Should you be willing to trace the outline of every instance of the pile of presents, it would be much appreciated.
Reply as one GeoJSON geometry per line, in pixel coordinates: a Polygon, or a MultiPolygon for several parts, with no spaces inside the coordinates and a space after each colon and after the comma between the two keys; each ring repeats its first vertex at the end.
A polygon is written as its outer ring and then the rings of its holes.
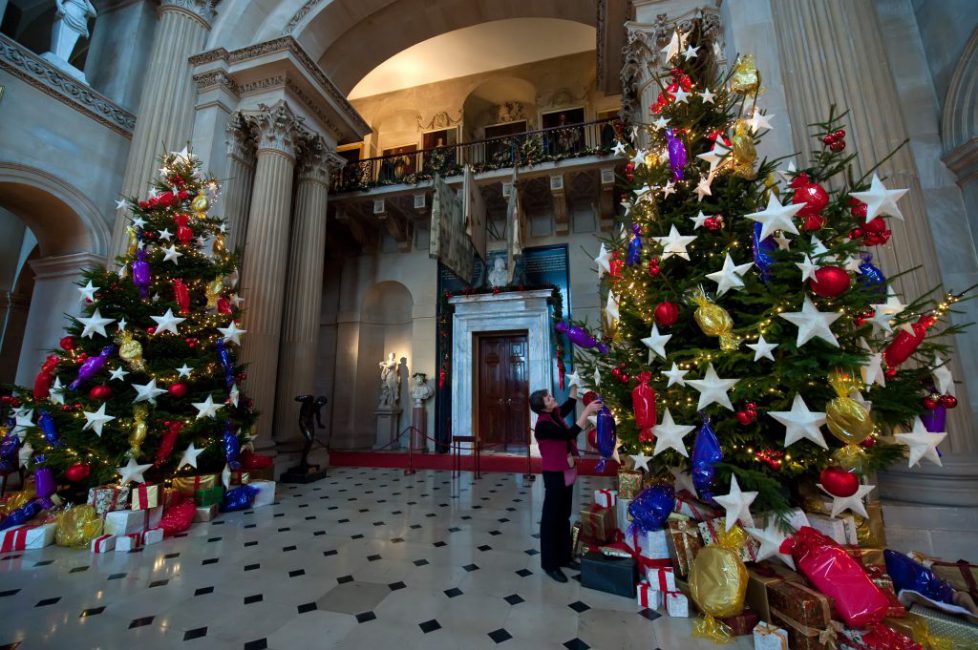
{"type": "Polygon", "coordinates": [[[764,518],[756,518],[750,535],[738,521],[728,526],[722,511],[696,499],[686,490],[674,495],[673,510],[658,529],[647,530],[635,520],[633,503],[644,491],[642,473],[621,469],[617,490],[594,490],[594,503],[582,510],[572,534],[575,554],[580,556],[582,586],[635,598],[640,609],[661,610],[673,617],[704,616],[694,626],[694,635],[723,642],[734,636],[753,635],[755,650],[941,650],[978,649],[978,566],[961,561],[953,563],[887,550],[880,503],[866,505],[867,517],[849,514],[831,517],[831,502],[810,494],[803,507],[782,515],[774,526],[764,518]],[[771,530],[783,531],[771,539],[771,530]]]}
{"type": "MultiPolygon", "coordinates": [[[[0,538],[0,552],[40,549],[53,544],[77,548],[89,548],[92,553],[127,552],[161,542],[164,538],[183,533],[194,523],[212,521],[218,513],[270,505],[275,501],[276,484],[272,479],[272,468],[268,469],[175,477],[164,484],[142,483],[130,485],[105,485],[88,489],[86,504],[67,505],[57,498],[29,521],[19,525],[3,525],[14,519],[8,515],[36,499],[31,481],[20,492],[12,493],[0,503],[0,538]]],[[[78,502],[85,498],[82,492],[78,502]]]]}

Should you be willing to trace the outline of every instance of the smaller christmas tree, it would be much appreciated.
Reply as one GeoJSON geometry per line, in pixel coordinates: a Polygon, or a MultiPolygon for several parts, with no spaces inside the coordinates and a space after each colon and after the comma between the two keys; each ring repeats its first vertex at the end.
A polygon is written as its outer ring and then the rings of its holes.
{"type": "Polygon", "coordinates": [[[255,415],[239,384],[246,377],[236,358],[242,335],[236,254],[225,249],[226,224],[207,212],[219,193],[217,180],[202,175],[200,162],[185,149],[163,156],[161,172],[147,200],[128,199],[131,214],[128,248],[115,273],[99,267],[85,270],[79,291],[85,303],[82,316],[73,318],[58,348],[47,357],[31,389],[21,389],[8,401],[17,406],[15,425],[26,446],[61,483],[81,489],[113,482],[163,482],[179,473],[204,473],[238,468],[255,415]]]}

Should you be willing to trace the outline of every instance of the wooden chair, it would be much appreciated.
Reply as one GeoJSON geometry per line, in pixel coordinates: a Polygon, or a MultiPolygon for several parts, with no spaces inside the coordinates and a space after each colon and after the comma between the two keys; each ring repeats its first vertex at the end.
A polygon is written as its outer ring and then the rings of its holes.
{"type": "Polygon", "coordinates": [[[477,436],[456,436],[452,436],[452,450],[453,454],[452,477],[460,476],[462,468],[462,444],[470,442],[473,453],[473,467],[476,480],[481,477],[481,466],[480,462],[481,444],[477,436]]]}

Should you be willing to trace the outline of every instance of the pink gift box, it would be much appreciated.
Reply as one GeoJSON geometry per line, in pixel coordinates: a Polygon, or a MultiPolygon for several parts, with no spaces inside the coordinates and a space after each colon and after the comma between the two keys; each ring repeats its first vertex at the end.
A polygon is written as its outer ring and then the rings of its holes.
{"type": "Polygon", "coordinates": [[[91,553],[106,553],[115,549],[116,539],[113,535],[102,535],[92,540],[91,545],[91,553]]]}
{"type": "Polygon", "coordinates": [[[594,502],[595,504],[605,508],[612,508],[616,507],[618,494],[617,490],[605,489],[598,490],[594,490],[594,502]]]}
{"type": "Polygon", "coordinates": [[[674,569],[673,567],[666,568],[658,567],[649,567],[646,571],[646,575],[647,579],[652,586],[659,591],[666,592],[673,592],[677,591],[674,569]]]}
{"type": "Polygon", "coordinates": [[[663,592],[659,590],[654,589],[653,585],[646,582],[641,582],[637,584],[637,604],[641,607],[655,610],[661,608],[663,603],[663,592]]]}
{"type": "Polygon", "coordinates": [[[689,618],[689,602],[687,596],[681,592],[666,592],[665,599],[666,610],[669,616],[689,618]]]}

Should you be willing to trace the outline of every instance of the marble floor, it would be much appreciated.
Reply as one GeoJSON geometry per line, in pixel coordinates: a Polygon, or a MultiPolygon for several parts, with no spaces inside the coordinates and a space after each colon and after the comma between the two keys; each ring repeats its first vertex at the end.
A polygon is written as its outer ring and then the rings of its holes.
{"type": "MultiPolygon", "coordinates": [[[[317,648],[473,649],[487,647],[523,648],[690,649],[715,647],[712,643],[689,637],[693,621],[638,608],[634,600],[582,588],[576,579],[560,585],[541,573],[536,535],[543,494],[541,480],[526,484],[518,474],[487,474],[475,481],[470,473],[453,482],[449,472],[425,471],[409,477],[394,469],[335,468],[322,482],[301,486],[280,484],[276,504],[254,510],[222,515],[213,522],[195,524],[187,534],[136,552],[99,555],[57,547],[0,555],[0,649],[69,648],[73,650],[132,648],[280,649],[317,648]]],[[[589,503],[593,487],[605,487],[609,479],[583,478],[574,493],[578,502],[589,503]]],[[[741,637],[726,648],[753,648],[750,637],[741,637]]]]}

